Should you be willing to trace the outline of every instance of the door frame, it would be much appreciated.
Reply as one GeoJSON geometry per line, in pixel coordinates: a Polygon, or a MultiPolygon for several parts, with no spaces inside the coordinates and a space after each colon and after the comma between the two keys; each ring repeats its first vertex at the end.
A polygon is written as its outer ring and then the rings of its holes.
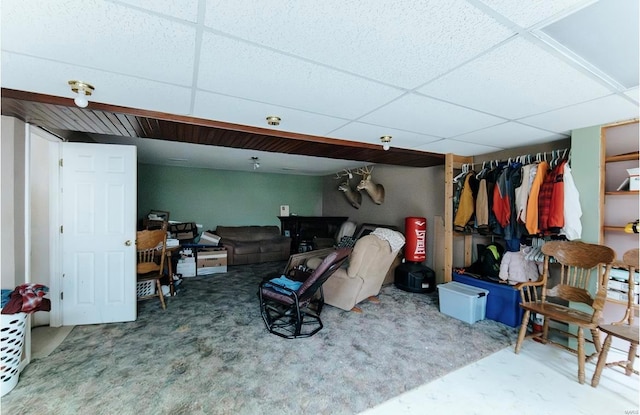
{"type": "Polygon", "coordinates": [[[61,138],[42,129],[26,123],[25,128],[26,145],[25,166],[25,205],[27,213],[25,217],[25,267],[25,282],[32,282],[31,273],[31,261],[34,254],[32,250],[32,243],[33,233],[31,223],[32,204],[30,194],[33,179],[31,175],[32,159],[32,148],[34,144],[34,135],[55,144],[48,147],[47,166],[49,207],[47,236],[49,247],[48,267],[49,271],[49,298],[51,302],[51,309],[49,313],[50,327],[60,327],[62,323],[62,317],[60,300],[61,282],[61,251],[60,236],[61,212],[60,205],[61,201],[60,192],[60,168],[59,164],[61,148],[63,142],[61,138]]]}

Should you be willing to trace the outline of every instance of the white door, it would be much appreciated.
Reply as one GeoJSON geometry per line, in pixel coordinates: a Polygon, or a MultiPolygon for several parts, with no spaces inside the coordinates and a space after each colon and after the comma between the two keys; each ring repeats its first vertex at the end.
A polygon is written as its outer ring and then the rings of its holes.
{"type": "Polygon", "coordinates": [[[136,214],[136,146],[77,143],[63,143],[61,172],[62,194],[62,283],[61,301],[63,325],[95,324],[112,322],[133,321],[136,317],[136,285],[135,262],[136,214]]]}

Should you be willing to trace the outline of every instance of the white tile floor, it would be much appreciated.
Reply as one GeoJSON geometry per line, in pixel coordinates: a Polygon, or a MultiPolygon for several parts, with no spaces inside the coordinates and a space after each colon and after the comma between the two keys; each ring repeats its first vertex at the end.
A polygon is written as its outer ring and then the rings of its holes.
{"type": "MultiPolygon", "coordinates": [[[[640,378],[635,375],[627,377],[617,368],[604,368],[598,388],[590,386],[596,362],[586,364],[586,384],[580,385],[577,380],[577,361],[575,355],[554,346],[541,344],[532,340],[526,340],[517,356],[511,346],[432,382],[421,386],[362,413],[364,415],[411,414],[519,414],[524,415],[565,414],[624,415],[640,413],[640,378]]],[[[609,354],[608,361],[625,359],[612,349],[609,354]]]]}

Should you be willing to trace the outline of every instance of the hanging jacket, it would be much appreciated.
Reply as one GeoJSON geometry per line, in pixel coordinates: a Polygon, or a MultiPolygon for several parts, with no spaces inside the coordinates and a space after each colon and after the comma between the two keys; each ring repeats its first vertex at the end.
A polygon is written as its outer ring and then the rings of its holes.
{"type": "Polygon", "coordinates": [[[564,191],[565,187],[564,182],[564,173],[566,162],[564,160],[554,167],[555,175],[552,192],[547,228],[549,233],[558,233],[564,226],[564,191]]]}
{"type": "Polygon", "coordinates": [[[455,214],[454,223],[454,228],[457,230],[464,230],[474,213],[474,209],[475,203],[473,197],[473,192],[471,182],[472,178],[475,179],[475,172],[471,171],[464,176],[464,182],[460,196],[458,207],[455,214]]]}
{"type": "Polygon", "coordinates": [[[515,189],[516,218],[519,223],[526,223],[526,217],[528,200],[532,182],[535,175],[535,171],[538,167],[534,164],[529,164],[522,167],[522,184],[515,189]]]}
{"type": "Polygon", "coordinates": [[[479,182],[478,195],[476,199],[475,214],[476,212],[476,228],[487,228],[489,223],[489,210],[487,188],[487,180],[483,176],[479,182]]]}
{"type": "Polygon", "coordinates": [[[548,172],[549,166],[546,161],[539,162],[539,164],[533,181],[531,187],[527,204],[526,229],[528,234],[535,235],[540,234],[539,223],[539,193],[548,172]]]}
{"type": "Polygon", "coordinates": [[[493,200],[492,209],[500,226],[504,229],[508,225],[510,218],[510,203],[507,185],[508,167],[506,167],[499,176],[496,182],[493,193],[493,200]]]}
{"type": "Polygon", "coordinates": [[[564,167],[564,226],[559,233],[566,236],[568,240],[572,240],[581,239],[581,234],[582,230],[581,221],[582,212],[579,197],[579,193],[572,176],[571,170],[569,165],[567,162],[564,167]]]}
{"type": "Polygon", "coordinates": [[[521,249],[517,251],[505,252],[500,265],[499,278],[502,280],[507,282],[512,285],[523,282],[534,281],[538,281],[542,272],[542,263],[526,260],[524,248],[521,247],[521,249]]]}

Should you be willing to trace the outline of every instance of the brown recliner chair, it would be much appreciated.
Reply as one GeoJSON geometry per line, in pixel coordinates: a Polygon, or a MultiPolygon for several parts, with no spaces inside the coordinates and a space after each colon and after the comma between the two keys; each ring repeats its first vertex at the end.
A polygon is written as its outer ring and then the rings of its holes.
{"type": "MultiPolygon", "coordinates": [[[[348,260],[348,265],[336,270],[332,276],[323,285],[326,304],[349,311],[361,312],[357,304],[366,299],[376,301],[387,272],[399,253],[399,246],[393,252],[389,243],[374,234],[370,234],[358,239],[348,260]]],[[[400,232],[385,230],[394,234],[404,242],[404,237],[400,232]]]]}

